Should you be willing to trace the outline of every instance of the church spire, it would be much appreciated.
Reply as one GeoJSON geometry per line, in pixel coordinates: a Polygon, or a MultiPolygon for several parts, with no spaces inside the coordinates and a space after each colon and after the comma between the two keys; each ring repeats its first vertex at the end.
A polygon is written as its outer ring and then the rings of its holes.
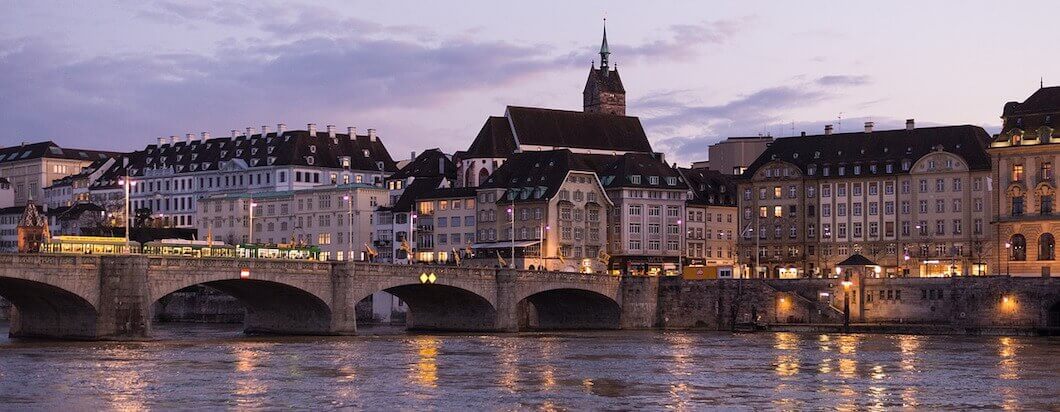
{"type": "Polygon", "coordinates": [[[604,75],[607,75],[608,69],[608,59],[610,54],[606,35],[606,18],[604,18],[603,37],[601,47],[599,53],[601,57],[601,61],[600,68],[604,75]]]}

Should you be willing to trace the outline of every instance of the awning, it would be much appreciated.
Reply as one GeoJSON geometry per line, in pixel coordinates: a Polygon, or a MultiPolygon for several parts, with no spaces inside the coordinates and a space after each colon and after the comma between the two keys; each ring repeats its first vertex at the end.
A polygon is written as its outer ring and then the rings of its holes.
{"type": "Polygon", "coordinates": [[[532,246],[540,243],[540,240],[534,240],[530,241],[515,241],[513,245],[513,242],[509,241],[500,242],[482,243],[476,243],[472,245],[472,249],[500,249],[516,247],[518,248],[532,246]]]}

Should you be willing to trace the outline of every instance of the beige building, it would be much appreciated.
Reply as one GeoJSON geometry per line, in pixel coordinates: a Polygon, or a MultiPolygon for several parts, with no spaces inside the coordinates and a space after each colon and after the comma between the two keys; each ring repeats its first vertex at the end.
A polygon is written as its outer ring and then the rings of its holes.
{"type": "Polygon", "coordinates": [[[731,178],[717,171],[705,169],[679,169],[689,188],[689,194],[686,203],[686,218],[683,223],[686,238],[684,272],[689,277],[700,274],[704,267],[711,276],[726,277],[740,276],[739,267],[735,264],[737,229],[736,185],[731,178]]]}
{"type": "Polygon", "coordinates": [[[999,251],[997,262],[999,272],[1016,276],[1049,276],[1060,271],[1060,262],[1056,257],[1056,236],[1060,235],[1060,216],[1057,212],[1056,190],[1057,184],[1055,167],[1060,161],[1060,135],[1055,128],[1060,119],[1060,86],[1038,89],[1023,102],[1009,102],[1004,107],[1002,133],[991,142],[989,149],[999,190],[994,192],[993,200],[996,206],[997,235],[991,242],[999,251]]]}
{"type": "Polygon", "coordinates": [[[44,188],[50,186],[52,182],[82,172],[82,168],[86,167],[98,160],[113,157],[114,153],[91,150],[73,149],[63,148],[50,141],[0,148],[0,177],[8,180],[12,186],[15,205],[23,205],[31,199],[43,204],[45,197],[44,188]]]}
{"type": "Polygon", "coordinates": [[[693,168],[698,169],[704,168],[714,170],[723,174],[737,176],[742,174],[746,169],[769,145],[774,139],[770,136],[753,136],[749,137],[730,137],[720,142],[708,146],[708,160],[693,163],[693,168]]]}
{"type": "Polygon", "coordinates": [[[984,147],[989,137],[982,128],[971,126],[916,128],[911,119],[904,130],[873,131],[870,122],[862,133],[831,134],[830,126],[823,135],[777,139],[748,170],[740,184],[741,236],[741,264],[756,268],[756,276],[788,278],[832,276],[836,264],[857,252],[882,266],[882,276],[950,276],[992,274],[989,258],[994,250],[989,240],[990,202],[990,163],[984,147]]]}
{"type": "Polygon", "coordinates": [[[606,267],[607,228],[608,214],[612,204],[592,167],[584,162],[584,158],[567,150],[527,152],[515,155],[485,181],[478,191],[476,243],[473,245],[476,265],[495,266],[503,262],[518,268],[592,272],[603,272],[606,267]]]}
{"type": "Polygon", "coordinates": [[[221,194],[202,198],[199,203],[197,226],[201,240],[210,237],[214,240],[230,244],[249,242],[267,244],[286,244],[293,243],[319,246],[325,258],[333,260],[348,260],[352,252],[354,259],[361,260],[365,258],[365,244],[371,242],[373,211],[387,201],[387,190],[373,185],[363,184],[348,184],[293,191],[277,191],[246,194],[221,194]],[[255,205],[252,219],[250,211],[251,205],[255,205]],[[251,219],[253,223],[253,233],[251,233],[251,219]]]}
{"type": "Polygon", "coordinates": [[[476,193],[474,188],[439,188],[419,197],[417,201],[417,213],[418,224],[422,229],[417,235],[416,262],[456,263],[457,255],[462,259],[470,257],[471,246],[475,242],[476,220],[476,193]]]}

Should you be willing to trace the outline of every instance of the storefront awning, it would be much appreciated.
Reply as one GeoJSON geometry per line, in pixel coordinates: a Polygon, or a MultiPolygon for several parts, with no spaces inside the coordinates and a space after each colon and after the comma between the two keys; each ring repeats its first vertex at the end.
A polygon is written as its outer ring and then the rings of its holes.
{"type": "Polygon", "coordinates": [[[497,242],[485,243],[476,243],[472,245],[472,249],[497,249],[512,248],[513,246],[518,248],[531,246],[539,244],[541,240],[534,240],[530,241],[515,241],[514,246],[512,241],[497,242]]]}

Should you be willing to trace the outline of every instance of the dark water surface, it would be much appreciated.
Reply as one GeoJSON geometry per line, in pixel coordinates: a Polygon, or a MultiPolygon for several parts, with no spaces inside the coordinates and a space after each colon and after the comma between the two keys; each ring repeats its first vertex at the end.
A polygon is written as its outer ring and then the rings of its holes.
{"type": "Polygon", "coordinates": [[[711,332],[584,332],[501,335],[411,335],[393,331],[373,336],[288,338],[244,337],[235,325],[168,325],[156,325],[156,341],[131,343],[84,343],[25,341],[0,338],[0,408],[91,410],[114,409],[282,409],[286,408],[425,409],[709,409],[968,409],[1060,409],[1060,340],[1053,338],[849,335],[777,333],[735,334],[711,332]]]}

